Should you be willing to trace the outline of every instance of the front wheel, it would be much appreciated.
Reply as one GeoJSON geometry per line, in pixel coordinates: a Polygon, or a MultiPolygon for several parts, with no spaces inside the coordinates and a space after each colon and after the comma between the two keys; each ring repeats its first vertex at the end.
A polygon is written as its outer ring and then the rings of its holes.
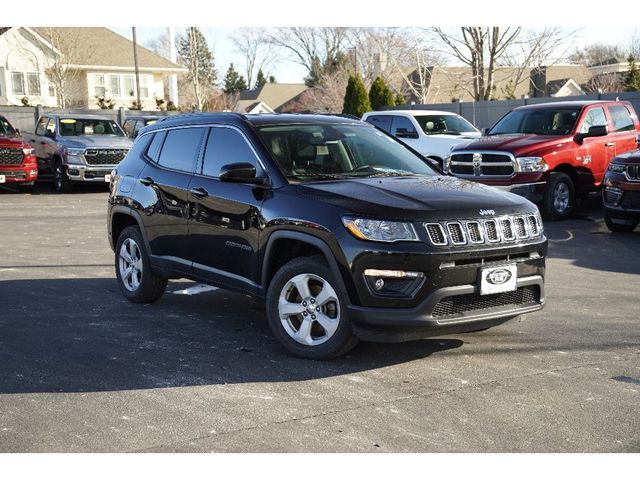
{"type": "Polygon", "coordinates": [[[573,182],[570,176],[561,172],[552,172],[549,176],[544,193],[542,209],[543,216],[547,219],[552,220],[562,220],[568,218],[572,212],[575,204],[575,190],[573,182]]]}
{"type": "Polygon", "coordinates": [[[56,162],[55,167],[54,173],[55,177],[54,180],[54,184],[56,192],[61,193],[71,193],[73,190],[73,184],[67,175],[65,167],[60,162],[56,162]]]}
{"type": "Polygon", "coordinates": [[[280,268],[271,281],[267,294],[267,316],[270,327],[277,339],[293,354],[299,357],[318,360],[323,360],[342,355],[355,346],[357,339],[354,334],[346,310],[347,302],[345,293],[341,291],[333,274],[321,256],[295,258],[280,268]]]}
{"type": "Polygon", "coordinates": [[[616,218],[612,218],[610,214],[605,210],[604,218],[606,226],[611,232],[622,233],[629,233],[633,231],[637,226],[639,222],[636,220],[628,220],[616,218]]]}
{"type": "Polygon", "coordinates": [[[149,257],[146,251],[142,235],[137,227],[130,226],[124,229],[118,239],[115,250],[115,260],[116,274],[119,286],[124,296],[133,303],[152,303],[159,299],[164,293],[167,283],[167,279],[152,272],[149,257]]]}

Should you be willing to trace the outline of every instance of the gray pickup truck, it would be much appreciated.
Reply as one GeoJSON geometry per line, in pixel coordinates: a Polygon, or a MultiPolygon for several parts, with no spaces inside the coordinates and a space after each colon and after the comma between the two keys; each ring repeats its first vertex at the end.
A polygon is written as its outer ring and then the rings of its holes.
{"type": "Polygon", "coordinates": [[[35,133],[23,133],[24,139],[34,148],[37,159],[40,179],[54,177],[56,191],[63,193],[71,193],[75,182],[108,182],[113,168],[125,157],[132,145],[132,140],[127,137],[119,125],[109,117],[97,115],[55,114],[46,114],[41,117],[36,125],[35,133]]]}

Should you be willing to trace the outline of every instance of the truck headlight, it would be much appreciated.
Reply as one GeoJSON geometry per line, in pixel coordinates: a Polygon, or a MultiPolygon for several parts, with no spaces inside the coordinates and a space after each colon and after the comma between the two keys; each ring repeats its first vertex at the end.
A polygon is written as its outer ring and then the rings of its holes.
{"type": "Polygon", "coordinates": [[[384,242],[411,241],[419,241],[416,231],[411,223],[389,221],[383,220],[375,220],[360,218],[350,218],[346,217],[341,220],[348,231],[357,238],[366,240],[384,242]]]}
{"type": "Polygon", "coordinates": [[[520,172],[544,172],[550,169],[542,157],[518,157],[516,159],[520,172]]]}
{"type": "Polygon", "coordinates": [[[449,173],[450,171],[451,157],[452,156],[448,155],[444,158],[443,165],[443,172],[445,173],[449,173]]]}
{"type": "Polygon", "coordinates": [[[83,164],[83,157],[85,150],[77,148],[66,148],[64,152],[65,159],[67,164],[83,164]]]}
{"type": "Polygon", "coordinates": [[[621,174],[624,173],[625,169],[625,165],[624,164],[614,163],[610,163],[608,169],[609,171],[613,173],[617,173],[621,174]]]}
{"type": "Polygon", "coordinates": [[[30,156],[28,155],[33,155],[35,151],[35,149],[27,147],[22,149],[24,155],[30,156]]]}

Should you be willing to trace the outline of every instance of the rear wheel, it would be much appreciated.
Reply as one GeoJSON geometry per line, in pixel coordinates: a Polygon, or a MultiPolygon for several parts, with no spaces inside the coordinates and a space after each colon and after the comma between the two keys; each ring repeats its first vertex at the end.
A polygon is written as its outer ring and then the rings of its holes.
{"type": "Polygon", "coordinates": [[[54,174],[54,184],[56,192],[61,193],[71,193],[73,190],[73,183],[69,178],[66,172],[66,167],[59,161],[55,163],[54,174]]]}
{"type": "Polygon", "coordinates": [[[295,258],[280,268],[271,281],[267,295],[267,315],[270,327],[277,339],[293,354],[299,357],[320,360],[328,359],[344,354],[356,345],[357,339],[354,334],[346,311],[347,301],[344,292],[341,291],[333,274],[321,256],[295,258]]]}
{"type": "Polygon", "coordinates": [[[543,199],[542,212],[545,218],[551,220],[560,220],[568,218],[572,212],[575,204],[575,190],[573,182],[570,176],[562,172],[552,172],[549,177],[546,186],[543,199]]]}
{"type": "Polygon", "coordinates": [[[637,226],[639,222],[637,220],[619,219],[621,218],[612,217],[606,210],[604,216],[606,225],[610,231],[620,233],[628,233],[633,231],[637,226]]]}
{"type": "Polygon", "coordinates": [[[115,260],[116,274],[119,286],[124,296],[133,303],[152,303],[159,299],[166,289],[167,279],[152,272],[148,255],[146,251],[143,239],[138,227],[130,226],[123,230],[118,239],[115,251],[115,260]]]}

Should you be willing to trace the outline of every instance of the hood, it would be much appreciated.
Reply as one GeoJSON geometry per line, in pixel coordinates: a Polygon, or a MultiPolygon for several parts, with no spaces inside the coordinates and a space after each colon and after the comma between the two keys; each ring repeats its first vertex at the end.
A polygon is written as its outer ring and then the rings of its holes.
{"type": "Polygon", "coordinates": [[[120,137],[108,135],[83,135],[85,136],[69,137],[59,137],[58,142],[60,145],[68,148],[126,148],[130,149],[132,145],[132,139],[125,137],[120,137]]]}
{"type": "Polygon", "coordinates": [[[617,163],[630,164],[636,164],[640,163],[640,149],[633,151],[629,152],[616,156],[613,161],[617,163]]]}
{"type": "Polygon", "coordinates": [[[493,210],[496,215],[527,213],[536,211],[536,207],[525,198],[491,187],[478,183],[447,176],[409,176],[403,177],[352,179],[298,185],[298,193],[305,196],[340,207],[354,214],[375,218],[421,221],[480,217],[480,210],[493,210]]]}
{"type": "Polygon", "coordinates": [[[504,135],[497,135],[485,136],[460,146],[454,147],[454,150],[500,150],[507,151],[521,155],[531,151],[549,147],[557,147],[573,141],[573,137],[569,136],[554,136],[530,134],[506,134],[504,135]]]}
{"type": "Polygon", "coordinates": [[[14,137],[0,136],[0,148],[17,148],[15,149],[24,148],[32,148],[24,142],[22,138],[18,136],[14,137]]]}

